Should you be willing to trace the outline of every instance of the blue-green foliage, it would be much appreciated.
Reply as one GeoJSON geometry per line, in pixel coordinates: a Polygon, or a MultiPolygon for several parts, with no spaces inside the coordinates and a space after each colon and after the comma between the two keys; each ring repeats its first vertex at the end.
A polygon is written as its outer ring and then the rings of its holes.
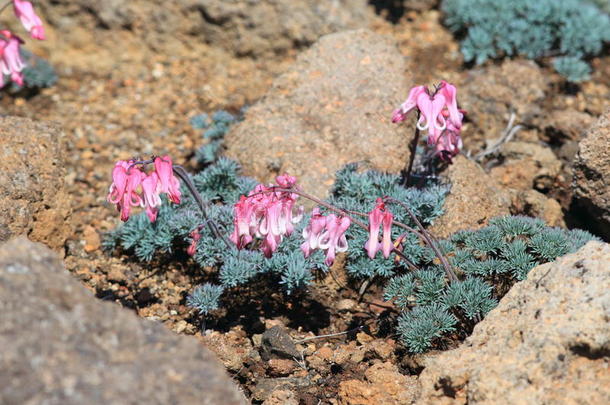
{"type": "MultiPolygon", "coordinates": [[[[305,259],[299,248],[303,241],[301,233],[308,220],[306,218],[296,225],[293,234],[284,238],[278,249],[270,259],[265,259],[258,250],[251,251],[247,250],[238,251],[231,246],[227,246],[224,240],[215,236],[204,221],[198,207],[193,198],[183,186],[181,205],[174,205],[164,199],[156,221],[152,224],[144,213],[132,215],[129,220],[107,235],[104,241],[104,249],[111,250],[120,245],[124,250],[131,251],[139,260],[149,261],[159,255],[170,254],[177,250],[182,250],[192,242],[190,233],[197,229],[201,237],[197,242],[194,259],[202,267],[218,268],[218,279],[223,288],[229,288],[244,284],[259,274],[270,274],[275,276],[282,287],[289,293],[310,283],[313,279],[312,270],[323,269],[323,253],[317,252],[305,259]]],[[[239,165],[233,161],[225,158],[219,158],[216,162],[192,177],[195,186],[202,198],[212,203],[208,209],[209,218],[213,218],[222,234],[228,237],[233,225],[233,203],[253,189],[256,183],[253,179],[238,175],[239,165]]]]}
{"type": "Polygon", "coordinates": [[[194,129],[203,130],[203,137],[208,143],[196,150],[195,156],[198,162],[205,165],[215,162],[218,158],[225,134],[227,133],[231,125],[240,120],[242,117],[237,117],[223,110],[218,110],[210,117],[206,114],[200,114],[192,118],[190,122],[194,129]]]}
{"type": "Polygon", "coordinates": [[[555,58],[553,62],[553,66],[558,73],[565,77],[571,82],[579,82],[588,80],[590,77],[591,69],[589,65],[580,59],[572,56],[564,56],[566,57],[555,58]]]}
{"type": "Polygon", "coordinates": [[[562,255],[575,251],[594,237],[586,231],[546,227],[542,220],[521,216],[496,217],[490,221],[490,225],[477,231],[459,231],[446,241],[439,242],[461,280],[449,283],[437,264],[424,269],[394,277],[387,283],[384,296],[386,300],[394,299],[395,304],[404,312],[399,319],[398,331],[404,344],[413,352],[422,352],[431,348],[435,341],[459,322],[472,322],[478,320],[495,307],[498,298],[492,287],[497,284],[508,284],[525,279],[529,271],[537,265],[553,260],[562,255]],[[449,324],[448,319],[455,319],[455,323],[449,324]],[[447,321],[442,323],[438,319],[447,321]]]}
{"type": "Polygon", "coordinates": [[[209,283],[206,283],[195,288],[193,292],[188,296],[186,301],[188,306],[197,309],[200,314],[205,315],[219,308],[219,300],[224,290],[222,286],[213,285],[209,283]]]}
{"type": "Polygon", "coordinates": [[[522,55],[533,60],[551,54],[564,56],[553,63],[559,73],[574,81],[584,80],[588,76],[587,65],[581,59],[596,55],[601,51],[605,42],[610,40],[610,18],[593,4],[580,0],[444,0],[442,6],[447,26],[459,36],[463,38],[461,47],[465,60],[480,64],[489,59],[505,56],[522,55]]]}
{"type": "MultiPolygon", "coordinates": [[[[359,172],[357,164],[349,164],[336,173],[336,179],[329,202],[348,210],[363,212],[369,212],[374,208],[376,197],[389,196],[408,205],[423,225],[428,225],[443,212],[442,207],[448,190],[447,186],[431,184],[422,189],[414,188],[406,188],[400,185],[400,176],[370,170],[359,172]]],[[[371,260],[364,249],[369,234],[361,228],[352,226],[348,234],[348,241],[349,245],[346,269],[351,276],[357,278],[367,278],[377,275],[385,278],[406,270],[404,260],[397,264],[390,260],[384,259],[380,253],[375,259],[371,260]]],[[[418,263],[425,259],[433,260],[433,256],[430,251],[422,246],[418,238],[413,234],[409,233],[406,237],[403,244],[403,252],[413,263],[418,263]]],[[[403,208],[397,205],[390,208],[394,215],[394,219],[414,227],[412,219],[403,208]]],[[[392,240],[396,240],[404,230],[393,226],[392,240]]]]}
{"type": "MultiPolygon", "coordinates": [[[[23,88],[34,89],[51,87],[57,82],[58,78],[56,73],[52,66],[44,59],[23,48],[20,51],[21,57],[25,65],[23,71],[24,85],[20,86],[13,82],[10,88],[11,91],[18,91],[23,88]]],[[[10,81],[9,77],[5,75],[5,82],[10,81]]]]}

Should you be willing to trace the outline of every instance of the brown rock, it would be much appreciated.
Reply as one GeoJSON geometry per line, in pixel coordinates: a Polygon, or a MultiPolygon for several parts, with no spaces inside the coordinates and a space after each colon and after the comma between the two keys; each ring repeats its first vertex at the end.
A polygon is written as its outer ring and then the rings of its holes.
{"type": "Polygon", "coordinates": [[[508,193],[500,188],[496,181],[484,172],[482,168],[475,163],[460,155],[454,161],[447,171],[447,175],[451,183],[451,190],[445,202],[444,209],[445,213],[435,221],[430,230],[435,236],[444,238],[459,230],[468,229],[475,229],[485,226],[488,220],[496,216],[509,215],[510,197],[508,193]]]}
{"type": "Polygon", "coordinates": [[[388,362],[375,364],[365,371],[366,381],[352,380],[347,380],[340,383],[338,395],[339,403],[343,405],[403,404],[410,403],[415,392],[416,382],[416,377],[402,375],[393,364],[388,362]]]}
{"type": "Polygon", "coordinates": [[[588,131],[586,136],[579,144],[579,149],[574,166],[573,183],[574,195],[577,205],[582,208],[584,216],[590,219],[590,226],[605,237],[610,239],[610,109],[608,109],[588,131]]]}
{"type": "Polygon", "coordinates": [[[100,236],[93,226],[86,226],[83,232],[83,236],[85,241],[85,245],[84,248],[86,252],[92,252],[97,250],[100,248],[101,244],[100,236]]]}
{"type": "Polygon", "coordinates": [[[578,111],[572,108],[561,110],[555,110],[547,117],[545,117],[546,125],[545,131],[543,139],[547,142],[556,144],[560,142],[565,142],[566,140],[579,141],[584,137],[588,128],[595,123],[595,118],[589,114],[578,111]]]}
{"type": "Polygon", "coordinates": [[[69,199],[64,186],[65,169],[64,168],[63,133],[57,125],[52,123],[39,122],[17,117],[0,117],[0,148],[2,156],[0,160],[0,241],[5,241],[13,236],[28,235],[30,239],[44,243],[54,249],[60,250],[70,232],[66,219],[71,212],[69,199]]]}
{"type": "Polygon", "coordinates": [[[548,189],[552,187],[562,168],[562,164],[550,148],[536,143],[514,141],[507,143],[500,148],[500,154],[505,160],[504,164],[494,168],[490,171],[490,175],[498,180],[499,183],[510,188],[521,190],[528,190],[534,187],[540,190],[548,189]]]}
{"type": "Polygon", "coordinates": [[[582,404],[601,404],[610,402],[610,374],[608,370],[610,347],[610,324],[607,319],[610,306],[610,245],[598,242],[590,242],[577,252],[532,269],[525,281],[516,284],[493,310],[475,328],[473,333],[461,347],[428,359],[426,367],[420,376],[421,390],[415,399],[416,404],[582,404]]]}
{"type": "Polygon", "coordinates": [[[22,237],[8,242],[0,247],[0,348],[0,380],[2,384],[0,403],[5,404],[160,404],[246,404],[245,399],[232,382],[212,354],[191,337],[177,336],[160,324],[138,318],[135,314],[112,303],[99,301],[65,270],[55,254],[40,244],[35,244],[22,237]]]}
{"type": "Polygon", "coordinates": [[[207,333],[200,338],[204,345],[218,356],[219,359],[228,370],[236,372],[240,370],[249,359],[253,349],[252,345],[243,332],[239,330],[233,329],[227,333],[222,333],[215,331],[207,333]]]}
{"type": "Polygon", "coordinates": [[[268,398],[261,405],[299,405],[299,401],[298,397],[294,392],[287,389],[279,389],[272,392],[268,398]]]}
{"type": "Polygon", "coordinates": [[[317,40],[320,36],[334,32],[366,27],[372,16],[366,0],[342,0],[331,2],[320,0],[265,0],[253,2],[246,2],[238,0],[208,0],[199,4],[199,9],[204,17],[201,27],[203,36],[209,43],[223,47],[239,55],[249,55],[260,56],[265,54],[282,52],[299,47],[308,46],[317,40]]]}
{"type": "Polygon", "coordinates": [[[540,106],[548,87],[549,80],[540,67],[533,61],[519,60],[506,60],[500,65],[491,65],[470,71],[467,80],[460,89],[459,96],[460,105],[468,112],[468,119],[473,123],[469,132],[470,140],[467,136],[464,141],[468,148],[480,149],[484,143],[489,144],[499,138],[509,122],[512,113],[515,113],[515,123],[532,124],[537,116],[541,114],[540,106]]]}
{"type": "Polygon", "coordinates": [[[285,376],[289,374],[296,369],[296,365],[295,361],[287,359],[269,359],[268,364],[270,373],[274,376],[285,376]]]}
{"type": "Polygon", "coordinates": [[[529,189],[531,190],[516,192],[513,198],[513,202],[511,208],[511,213],[515,215],[525,215],[542,219],[550,226],[566,227],[562,209],[558,201],[548,197],[538,191],[529,189]]]}
{"type": "Polygon", "coordinates": [[[405,63],[392,40],[367,30],[357,30],[328,35],[322,38],[310,49],[301,54],[293,68],[277,79],[266,97],[248,109],[245,120],[233,127],[226,137],[226,155],[236,159],[242,164],[245,174],[266,182],[273,181],[277,174],[287,172],[298,177],[299,183],[304,190],[323,197],[334,182],[334,173],[348,162],[369,161],[373,167],[383,171],[398,172],[404,167],[408,153],[405,129],[391,123],[387,118],[408,91],[408,83],[404,80],[405,63]]]}

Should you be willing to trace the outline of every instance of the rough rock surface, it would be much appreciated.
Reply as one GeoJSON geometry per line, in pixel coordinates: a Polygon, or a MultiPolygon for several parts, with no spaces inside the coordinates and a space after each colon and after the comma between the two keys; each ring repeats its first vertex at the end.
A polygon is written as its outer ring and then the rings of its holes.
{"type": "Polygon", "coordinates": [[[504,144],[499,150],[499,154],[503,157],[504,161],[502,165],[492,168],[489,174],[493,177],[503,186],[518,190],[528,190],[533,187],[539,190],[546,190],[552,187],[556,178],[561,171],[562,165],[560,160],[556,156],[550,148],[541,145],[537,143],[515,141],[504,144]]]}
{"type": "Polygon", "coordinates": [[[396,366],[389,362],[375,364],[365,371],[365,375],[366,381],[352,380],[346,380],[340,383],[338,395],[338,403],[342,405],[357,405],[380,404],[389,405],[408,404],[412,399],[416,389],[415,377],[401,374],[396,367],[396,366]]]}
{"type": "Polygon", "coordinates": [[[291,49],[310,45],[323,35],[343,30],[367,27],[371,14],[366,0],[341,0],[337,1],[317,0],[273,0],[253,1],[231,0],[207,0],[198,5],[203,18],[202,33],[207,42],[219,45],[239,55],[261,55],[270,51],[277,53],[291,49]]]}
{"type": "Polygon", "coordinates": [[[586,136],[580,143],[574,166],[573,180],[574,196],[578,205],[584,210],[585,214],[590,220],[588,224],[606,238],[610,238],[610,110],[609,108],[589,130],[586,136]]]}
{"type": "Polygon", "coordinates": [[[435,236],[444,238],[459,230],[468,229],[475,229],[485,226],[490,218],[510,214],[509,209],[511,202],[510,195],[498,185],[496,181],[486,173],[479,165],[463,156],[459,155],[446,172],[451,185],[451,190],[445,201],[444,209],[445,213],[435,221],[430,230],[435,236]]]}
{"type": "Polygon", "coordinates": [[[0,404],[106,404],[110,403],[165,404],[243,404],[247,403],[212,354],[192,338],[175,335],[159,324],[140,319],[136,315],[113,304],[99,302],[65,270],[55,254],[43,246],[21,237],[10,241],[0,247],[0,345],[0,404]]]}
{"type": "Polygon", "coordinates": [[[577,141],[581,140],[589,127],[595,123],[595,118],[589,114],[572,109],[564,109],[562,110],[554,110],[546,119],[545,136],[542,137],[549,143],[556,143],[568,140],[577,141]]]}
{"type": "Polygon", "coordinates": [[[64,186],[65,169],[64,164],[63,141],[64,133],[55,123],[39,122],[17,117],[2,117],[0,124],[0,241],[5,241],[14,236],[26,234],[33,240],[42,242],[55,249],[61,249],[70,230],[65,220],[71,211],[64,186]]]}
{"type": "Polygon", "coordinates": [[[322,35],[343,30],[366,27],[373,16],[366,0],[311,1],[305,0],[134,0],[127,2],[120,0],[40,0],[40,7],[44,19],[61,31],[77,28],[89,19],[93,24],[116,31],[127,30],[138,32],[145,43],[151,46],[159,46],[179,38],[183,40],[190,37],[194,41],[205,41],[240,55],[250,55],[259,56],[271,53],[285,52],[291,49],[310,45],[322,35]]]}
{"type": "Polygon", "coordinates": [[[511,213],[515,215],[525,215],[542,219],[550,226],[566,227],[561,206],[558,201],[543,194],[535,190],[530,189],[523,191],[511,191],[512,197],[511,213]]]}
{"type": "Polygon", "coordinates": [[[500,66],[492,65],[471,71],[465,83],[460,87],[459,96],[460,107],[467,111],[468,120],[472,123],[473,130],[469,132],[471,139],[465,139],[467,148],[481,147],[483,143],[492,143],[499,138],[509,122],[511,114],[515,114],[515,123],[532,124],[541,112],[541,101],[544,99],[549,80],[535,62],[522,60],[506,60],[500,66]]]}
{"type": "Polygon", "coordinates": [[[397,172],[404,167],[408,154],[408,128],[390,123],[391,112],[407,94],[408,84],[403,76],[407,66],[392,40],[367,30],[355,30],[324,36],[310,49],[300,55],[294,67],[276,80],[268,94],[247,111],[245,120],[234,127],[226,136],[227,155],[238,160],[243,166],[245,174],[266,182],[272,181],[277,174],[287,172],[298,177],[302,188],[321,197],[325,195],[334,180],[334,173],[346,163],[366,160],[374,168],[384,171],[397,172]]]}
{"type": "Polygon", "coordinates": [[[414,403],[421,404],[598,404],[610,403],[610,324],[607,319],[610,311],[610,245],[599,242],[590,242],[577,252],[532,269],[525,281],[516,284],[500,302],[475,329],[472,335],[461,347],[429,359],[426,367],[420,376],[421,389],[414,403]]]}

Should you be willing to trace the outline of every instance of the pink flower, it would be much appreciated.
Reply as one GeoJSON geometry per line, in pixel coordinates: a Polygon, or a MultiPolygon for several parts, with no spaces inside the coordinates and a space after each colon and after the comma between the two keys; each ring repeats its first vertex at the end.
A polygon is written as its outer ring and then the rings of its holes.
{"type": "Polygon", "coordinates": [[[143,197],[141,202],[141,206],[145,208],[146,213],[150,221],[153,222],[156,220],[158,214],[159,208],[158,208],[162,203],[158,191],[158,176],[156,172],[152,172],[149,176],[144,175],[141,185],[142,185],[143,197]]]}
{"type": "Polygon", "coordinates": [[[445,100],[445,104],[449,114],[451,124],[456,128],[461,129],[463,116],[463,113],[459,111],[457,104],[457,90],[455,86],[450,84],[443,80],[442,79],[440,86],[440,93],[444,96],[445,100]]]}
{"type": "Polygon", "coordinates": [[[247,196],[241,196],[239,202],[234,205],[234,229],[229,239],[240,249],[257,238],[263,239],[261,247],[265,256],[270,257],[277,248],[285,235],[290,235],[294,230],[293,224],[299,222],[302,217],[302,206],[297,214],[293,214],[294,206],[298,195],[289,191],[279,191],[275,188],[291,188],[296,187],[296,178],[288,175],[277,176],[277,186],[272,184],[268,187],[262,184],[257,185],[247,196]]]}
{"type": "Polygon", "coordinates": [[[319,239],[319,248],[327,251],[326,254],[325,264],[330,267],[334,263],[336,252],[342,252],[347,251],[348,246],[345,234],[351,223],[350,217],[338,217],[333,214],[331,214],[326,217],[326,229],[319,239]]]}
{"type": "MultiPolygon", "coordinates": [[[[21,73],[25,66],[21,58],[20,47],[23,42],[20,37],[6,30],[2,30],[0,32],[6,39],[0,38],[0,74],[5,75],[10,75],[12,81],[13,81],[21,86],[23,85],[23,74],[21,73]]],[[[2,81],[1,85],[4,85],[3,79],[2,81]]]]}
{"type": "Polygon", "coordinates": [[[393,113],[392,122],[396,123],[404,120],[409,112],[417,106],[417,101],[420,94],[428,94],[428,91],[425,86],[416,86],[410,90],[407,100],[397,109],[393,113]]]}
{"type": "Polygon", "coordinates": [[[127,181],[127,170],[130,164],[125,161],[118,161],[113,169],[112,174],[113,183],[111,184],[107,198],[108,201],[114,204],[118,204],[123,198],[125,192],[127,181]]]}
{"type": "Polygon", "coordinates": [[[40,40],[45,40],[44,30],[41,20],[35,12],[33,6],[29,1],[21,0],[13,0],[14,10],[15,14],[21,21],[25,29],[30,32],[30,35],[34,38],[40,40]]]}
{"type": "Polygon", "coordinates": [[[239,202],[235,204],[234,209],[235,214],[234,219],[234,230],[229,239],[240,249],[242,248],[253,240],[251,233],[251,229],[252,215],[254,210],[254,206],[251,203],[245,196],[241,196],[239,202]]]}
{"type": "Polygon", "coordinates": [[[201,236],[198,229],[194,229],[190,234],[191,242],[188,248],[187,249],[187,254],[191,256],[195,256],[198,241],[201,239],[201,236]]]}
{"type": "MultiPolygon", "coordinates": [[[[451,162],[452,157],[458,154],[462,147],[462,143],[460,135],[464,111],[459,109],[457,103],[457,90],[455,86],[443,80],[432,95],[424,86],[416,86],[411,90],[407,99],[393,114],[391,122],[399,122],[405,119],[408,112],[415,108],[419,109],[420,115],[417,124],[418,130],[428,130],[428,145],[435,147],[436,153],[441,159],[451,162]]],[[[374,247],[370,245],[371,253],[374,247]]]]}
{"type": "Polygon", "coordinates": [[[118,210],[121,214],[121,221],[128,221],[132,207],[142,205],[142,200],[136,190],[140,185],[145,175],[137,166],[129,167],[133,161],[126,162],[124,161],[118,161],[112,173],[113,181],[107,198],[109,202],[116,204],[118,210]]]}
{"type": "Polygon", "coordinates": [[[181,196],[180,187],[180,183],[173,173],[173,166],[171,158],[167,155],[162,157],[156,157],[154,160],[154,166],[158,176],[160,192],[167,193],[170,200],[179,205],[181,196]]]}
{"type": "Polygon", "coordinates": [[[391,237],[391,228],[393,219],[393,215],[387,210],[381,198],[378,198],[375,207],[369,214],[369,238],[365,244],[365,248],[370,259],[374,259],[378,251],[381,250],[385,258],[388,258],[393,248],[391,237]],[[383,232],[382,243],[379,243],[379,229],[382,224],[383,232]]]}
{"type": "MultiPolygon", "coordinates": [[[[454,125],[452,119],[447,120],[447,128],[440,136],[436,138],[434,144],[430,144],[431,139],[429,137],[428,141],[430,145],[435,147],[435,154],[439,156],[441,160],[451,163],[453,157],[458,155],[463,146],[460,134],[461,132],[461,128],[454,125]]],[[[463,116],[462,110],[457,111],[461,120],[463,116]]],[[[448,110],[444,110],[443,115],[447,116],[450,114],[448,110]]]]}
{"type": "Polygon", "coordinates": [[[325,217],[319,213],[319,208],[315,207],[313,210],[311,216],[310,221],[306,228],[303,229],[303,237],[305,238],[305,242],[301,245],[301,249],[303,252],[306,258],[310,256],[312,252],[320,246],[320,239],[322,232],[326,226],[326,217],[325,217]]]}

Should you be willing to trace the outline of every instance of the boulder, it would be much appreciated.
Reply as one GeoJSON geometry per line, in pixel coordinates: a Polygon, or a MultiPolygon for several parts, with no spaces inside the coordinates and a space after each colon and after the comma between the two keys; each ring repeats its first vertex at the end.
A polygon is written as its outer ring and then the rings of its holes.
{"type": "Polygon", "coordinates": [[[287,52],[293,49],[310,45],[323,35],[343,30],[367,27],[374,14],[369,8],[367,0],[339,0],[335,1],[315,0],[133,0],[127,2],[121,0],[41,0],[36,3],[45,21],[63,34],[82,28],[92,30],[98,27],[112,31],[133,31],[143,43],[154,49],[164,48],[169,52],[174,45],[180,47],[180,41],[204,41],[241,56],[261,56],[287,52]]]}
{"type": "Polygon", "coordinates": [[[525,280],[516,284],[482,322],[476,326],[472,335],[459,348],[428,358],[419,379],[421,386],[414,403],[421,404],[597,404],[610,403],[610,374],[607,369],[610,358],[610,324],[607,317],[610,311],[610,245],[593,240],[578,251],[533,269],[525,280]]]}
{"type": "Polygon", "coordinates": [[[5,241],[14,236],[27,235],[33,240],[42,242],[55,249],[61,249],[70,232],[70,228],[66,220],[71,211],[71,203],[64,185],[65,172],[63,143],[64,135],[58,124],[47,122],[39,122],[17,117],[2,117],[0,123],[0,242],[5,241]]]}
{"type": "Polygon", "coordinates": [[[606,238],[610,238],[610,109],[608,109],[588,131],[586,136],[579,144],[579,149],[574,163],[573,180],[574,198],[580,214],[588,218],[587,225],[606,238]]]}
{"type": "Polygon", "coordinates": [[[192,337],[174,335],[161,324],[139,318],[135,314],[112,303],[99,301],[65,270],[57,256],[47,248],[22,237],[9,241],[0,247],[0,359],[0,404],[194,404],[246,404],[245,400],[213,355],[192,337]]]}
{"type": "Polygon", "coordinates": [[[371,167],[383,171],[398,172],[405,166],[408,156],[408,145],[412,131],[405,126],[392,124],[390,118],[393,110],[407,95],[409,84],[405,77],[406,65],[393,40],[366,30],[355,30],[324,36],[311,48],[301,54],[293,67],[275,81],[271,89],[263,99],[249,108],[243,121],[233,127],[226,136],[226,155],[239,161],[245,174],[264,182],[272,181],[277,174],[286,173],[297,176],[302,189],[321,197],[325,196],[333,183],[335,172],[348,162],[367,161],[371,167]]]}
{"type": "Polygon", "coordinates": [[[337,1],[315,0],[271,0],[253,1],[231,0],[207,0],[199,3],[198,7],[203,18],[202,29],[203,38],[211,44],[218,45],[239,55],[259,56],[270,53],[282,53],[292,49],[311,45],[322,35],[345,30],[367,27],[372,14],[366,0],[341,0],[337,1]]]}
{"type": "Polygon", "coordinates": [[[510,194],[501,188],[499,184],[476,163],[462,155],[458,155],[448,169],[446,175],[451,185],[451,189],[444,205],[444,214],[435,220],[430,230],[436,237],[445,238],[458,230],[475,229],[485,226],[490,218],[510,214],[511,199],[510,194]]]}

